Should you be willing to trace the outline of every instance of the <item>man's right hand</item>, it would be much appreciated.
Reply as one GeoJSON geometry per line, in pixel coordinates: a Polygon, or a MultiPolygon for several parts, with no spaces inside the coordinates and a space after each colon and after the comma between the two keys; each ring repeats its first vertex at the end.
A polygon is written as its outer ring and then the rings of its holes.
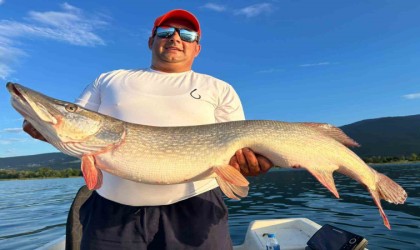
{"type": "Polygon", "coordinates": [[[26,120],[25,119],[22,126],[24,131],[27,133],[32,137],[39,140],[43,141],[48,142],[32,125],[31,123],[30,123],[26,120]]]}

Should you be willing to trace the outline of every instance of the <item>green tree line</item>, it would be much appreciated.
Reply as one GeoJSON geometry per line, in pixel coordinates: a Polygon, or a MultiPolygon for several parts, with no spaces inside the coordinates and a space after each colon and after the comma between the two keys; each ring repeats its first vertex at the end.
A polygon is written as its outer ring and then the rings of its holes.
{"type": "Polygon", "coordinates": [[[409,156],[379,156],[363,157],[362,159],[367,163],[384,163],[403,162],[413,162],[420,161],[420,154],[413,153],[409,156]]]}
{"type": "Polygon", "coordinates": [[[78,169],[74,169],[70,168],[59,170],[55,170],[47,167],[43,167],[35,170],[10,170],[0,169],[0,179],[17,179],[40,178],[66,178],[71,177],[82,176],[82,172],[78,169]]]}
{"type": "MultiPolygon", "coordinates": [[[[40,178],[63,178],[83,176],[82,175],[81,171],[78,169],[69,168],[60,170],[55,170],[51,168],[47,167],[43,167],[33,170],[12,170],[0,169],[0,179],[17,179],[40,178]]],[[[413,153],[409,156],[379,156],[363,157],[362,159],[367,163],[388,163],[409,162],[413,162],[420,161],[420,154],[413,153]]]]}

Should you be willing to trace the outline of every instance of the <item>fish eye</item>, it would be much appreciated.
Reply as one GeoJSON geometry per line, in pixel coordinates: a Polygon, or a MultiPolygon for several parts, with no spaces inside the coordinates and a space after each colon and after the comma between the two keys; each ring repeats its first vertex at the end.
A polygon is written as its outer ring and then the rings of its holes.
{"type": "Polygon", "coordinates": [[[76,112],[78,108],[78,106],[74,104],[67,104],[65,107],[66,111],[71,112],[76,112]]]}

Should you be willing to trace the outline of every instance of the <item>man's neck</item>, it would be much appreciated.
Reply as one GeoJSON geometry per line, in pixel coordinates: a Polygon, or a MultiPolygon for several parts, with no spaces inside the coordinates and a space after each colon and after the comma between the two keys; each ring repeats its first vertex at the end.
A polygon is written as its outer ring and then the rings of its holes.
{"type": "Polygon", "coordinates": [[[149,67],[154,70],[163,72],[168,73],[179,73],[186,72],[191,70],[191,67],[177,67],[172,65],[166,66],[160,65],[158,66],[153,64],[149,67]]]}

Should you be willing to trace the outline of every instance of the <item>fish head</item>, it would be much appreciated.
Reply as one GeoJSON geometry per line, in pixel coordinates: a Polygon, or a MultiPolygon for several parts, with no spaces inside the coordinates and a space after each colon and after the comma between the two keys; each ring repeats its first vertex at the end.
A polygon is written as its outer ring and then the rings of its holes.
{"type": "Polygon", "coordinates": [[[11,100],[12,106],[42,134],[50,143],[57,147],[56,144],[85,142],[90,137],[98,133],[103,125],[105,117],[98,113],[86,109],[76,104],[55,99],[15,83],[7,83],[7,88],[11,95],[11,100]]]}

